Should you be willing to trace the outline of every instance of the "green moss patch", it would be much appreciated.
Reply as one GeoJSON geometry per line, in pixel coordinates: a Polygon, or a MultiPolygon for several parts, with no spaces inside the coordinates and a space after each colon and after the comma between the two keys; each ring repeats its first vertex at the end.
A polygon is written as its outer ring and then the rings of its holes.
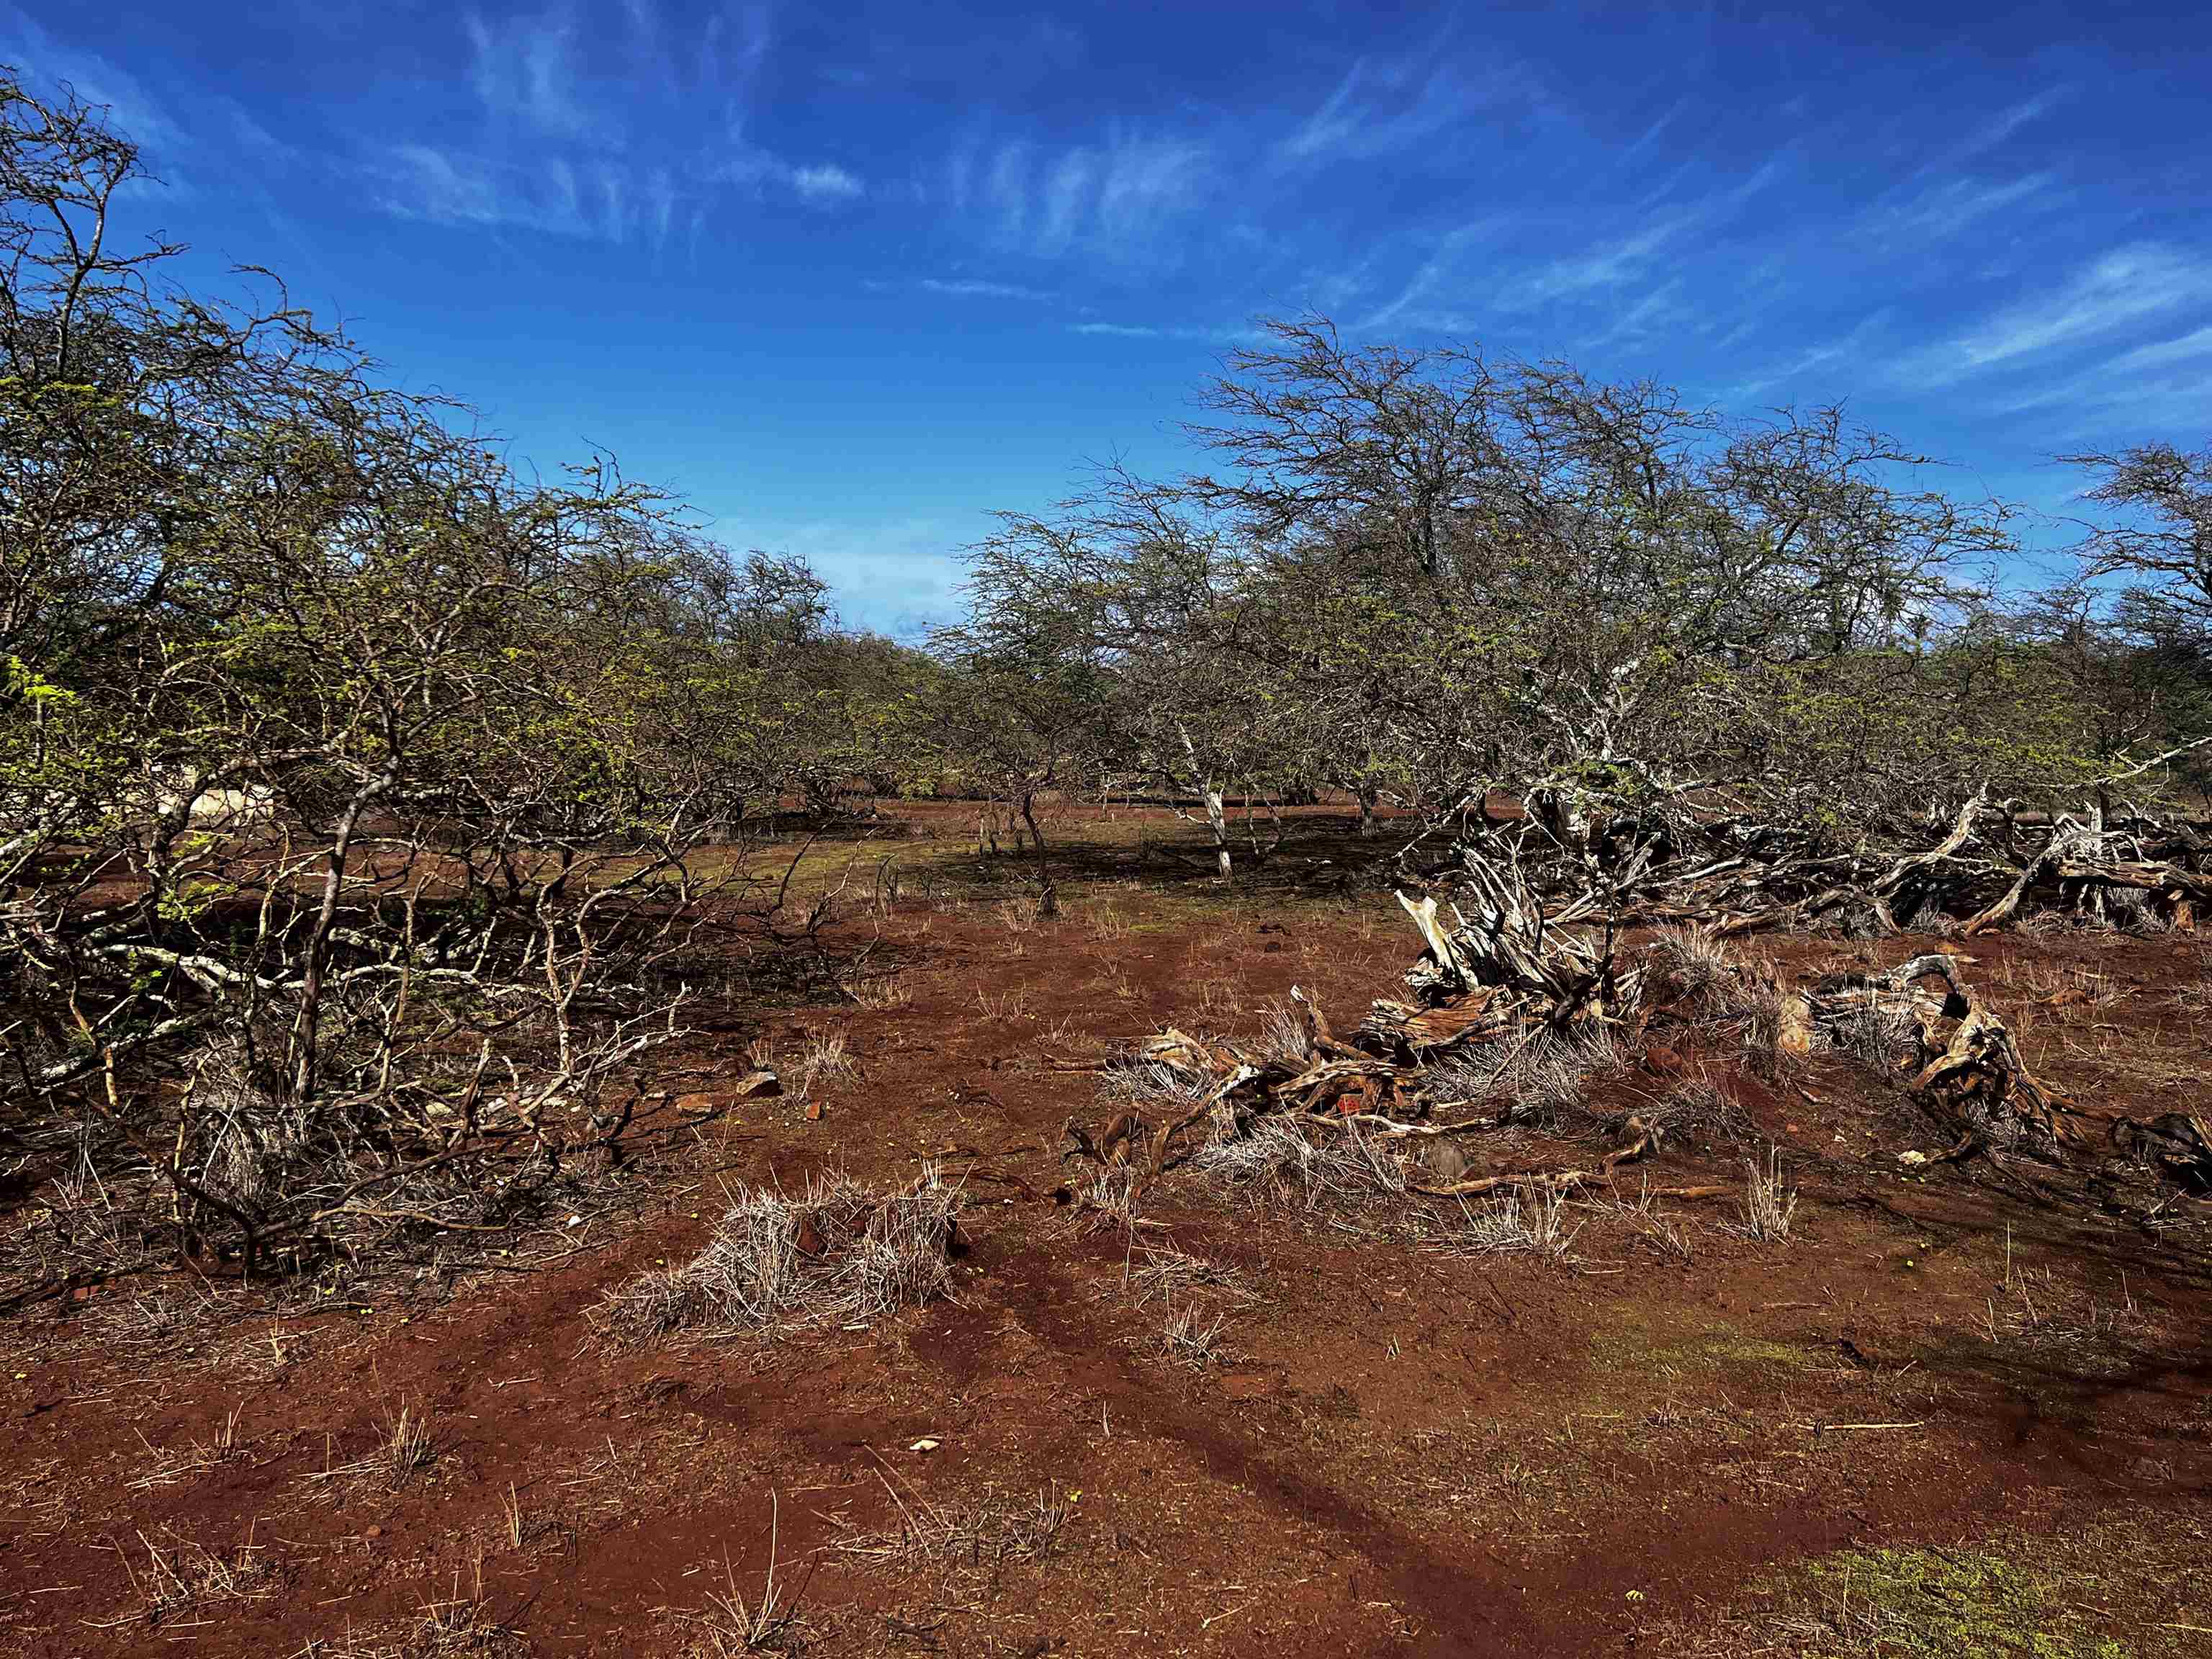
{"type": "Polygon", "coordinates": [[[1998,1536],[1964,1548],[1850,1549],[1800,1563],[1749,1589],[1710,1625],[1673,1631],[1662,1651],[1719,1656],[1759,1653],[1806,1659],[2176,1659],[2207,1652],[2212,1628],[2203,1607],[2195,1571],[2212,1536],[2202,1523],[2171,1516],[2139,1515],[2063,1535],[1998,1536]]]}

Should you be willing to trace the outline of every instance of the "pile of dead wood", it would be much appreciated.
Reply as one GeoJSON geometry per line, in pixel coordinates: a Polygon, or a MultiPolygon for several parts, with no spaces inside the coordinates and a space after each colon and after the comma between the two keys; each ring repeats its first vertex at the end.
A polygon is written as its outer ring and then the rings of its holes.
{"type": "MultiPolygon", "coordinates": [[[[1943,1133],[1945,1149],[1917,1163],[2026,1158],[2051,1163],[2131,1155],[2191,1191],[2212,1194],[2212,1131],[2203,1119],[2169,1117],[2149,1121],[2089,1113],[2034,1073],[2006,1022],[1969,986],[1954,956],[1923,954],[1885,972],[1838,972],[1806,988],[1784,985],[1773,967],[1735,958],[1711,931],[1661,933],[1631,950],[1588,899],[1549,914],[1530,887],[1484,866],[1484,878],[1446,915],[1435,898],[1398,897],[1424,943],[1405,979],[1407,997],[1377,1000],[1355,1030],[1340,1036],[1313,999],[1292,990],[1297,1030],[1250,1050],[1167,1030],[1114,1063],[1120,1097],[1135,1103],[1096,1131],[1070,1118],[1064,1157],[1127,1170],[1134,1187],[1269,1123],[1315,1140],[1359,1135],[1402,1158],[1403,1191],[1446,1197],[1531,1187],[1556,1192],[1600,1182],[1660,1152],[1668,1138],[1663,1114],[1619,1114],[1609,1151],[1586,1159],[1461,1178],[1464,1158],[1435,1156],[1432,1142],[1494,1133],[1515,1123],[1516,1102],[1469,1085],[1470,1073],[1500,1079],[1530,1044],[1566,1054],[1602,1053],[1626,1064],[1693,1025],[1707,1041],[1729,1034],[1769,1065],[1788,1066],[1824,1045],[1879,1064],[1943,1133]]],[[[1716,1196],[1731,1187],[1648,1188],[1655,1195],[1716,1196]]]]}
{"type": "MultiPolygon", "coordinates": [[[[1625,920],[1698,923],[1725,933],[1844,922],[1881,932],[1954,924],[1970,935],[2008,925],[2036,912],[2053,912],[2106,923],[2141,922],[2189,929],[2212,896],[2212,823],[2159,817],[2139,806],[2092,804],[2076,814],[2027,813],[1978,789],[1950,818],[1900,828],[1883,845],[1845,852],[1815,848],[1802,831],[1725,815],[1680,811],[1657,827],[1624,821],[1590,838],[1588,848],[1522,843],[1506,852],[1556,899],[1571,890],[1600,894],[1625,920]]],[[[1498,848],[1468,848],[1473,864],[1499,857],[1498,848]]]]}

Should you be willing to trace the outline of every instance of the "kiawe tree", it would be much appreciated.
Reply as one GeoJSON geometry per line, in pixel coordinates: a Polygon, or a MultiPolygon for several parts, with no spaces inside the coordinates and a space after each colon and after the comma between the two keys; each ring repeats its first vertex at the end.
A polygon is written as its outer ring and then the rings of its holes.
{"type": "Polygon", "coordinates": [[[1241,644],[1261,623],[1238,599],[1229,545],[1203,517],[1124,471],[1103,473],[1096,489],[1052,515],[1003,514],[999,532],[968,553],[969,621],[943,640],[963,659],[1033,677],[1039,696],[1076,718],[1025,720],[1023,730],[1081,734],[1097,771],[1156,783],[1206,823],[1217,873],[1225,878],[1235,868],[1229,797],[1271,793],[1297,770],[1290,730],[1297,717],[1258,653],[1241,644]]]}
{"type": "Polygon", "coordinates": [[[794,561],[736,557],[696,533],[678,505],[597,462],[549,482],[509,470],[457,408],[389,392],[353,345],[282,302],[228,309],[167,285],[172,244],[118,253],[108,214],[139,161],[94,110],[0,82],[0,1051],[10,1131],[39,1158],[72,1146],[116,1191],[166,1190],[165,1224],[190,1246],[240,1251],[249,1268],[452,1225],[496,1225],[548,1200],[580,1154],[622,1132],[644,1053],[678,1032],[693,980],[729,945],[752,875],[739,840],[806,771],[821,725],[806,687],[829,629],[820,583],[794,561]]]}
{"type": "Polygon", "coordinates": [[[966,625],[939,629],[931,642],[945,675],[935,689],[934,726],[937,742],[964,783],[1007,804],[1020,821],[1033,854],[1042,913],[1055,914],[1059,905],[1050,854],[1037,812],[1040,797],[1109,774],[1124,730],[1119,687],[1107,670],[1084,611],[1034,584],[1031,550],[1020,526],[1010,526],[1007,533],[971,552],[969,586],[970,617],[966,625]]]}
{"type": "MultiPolygon", "coordinates": [[[[1723,791],[1759,813],[1802,813],[1810,802],[1765,763],[1784,706],[1886,653],[1898,664],[1971,613],[1978,598],[1960,573],[2009,548],[2001,511],[1962,504],[1919,482],[1923,459],[1831,409],[1732,424],[1650,383],[1603,384],[1565,365],[1494,361],[1461,347],[1352,346],[1317,318],[1264,323],[1265,343],[1233,352],[1188,430],[1206,465],[1163,481],[1113,470],[1052,518],[1014,516],[976,564],[978,627],[1012,595],[1058,616],[1129,694],[1137,747],[1156,775],[1207,805],[1224,859],[1220,788],[1319,776],[1352,792],[1369,823],[1383,799],[1411,810],[1419,830],[1480,827],[1493,791],[1520,798],[1564,856],[1585,861],[1607,855],[1601,825],[1649,819],[1652,833],[1692,795],[1723,791]]],[[[1887,795],[1860,802],[1861,818],[1899,805],[1887,795]]],[[[1921,769],[1912,787],[1958,785],[1921,769]]]]}
{"type": "Polygon", "coordinates": [[[2118,596],[2094,621],[2105,637],[2101,666],[2124,665],[2136,713],[2113,772],[2130,781],[2154,769],[2174,764],[2203,793],[2212,793],[2212,447],[2191,453],[2170,443],[2151,443],[2065,457],[2094,481],[2085,495],[2108,514],[2078,550],[2082,580],[2098,592],[2118,584],[2118,596]]]}

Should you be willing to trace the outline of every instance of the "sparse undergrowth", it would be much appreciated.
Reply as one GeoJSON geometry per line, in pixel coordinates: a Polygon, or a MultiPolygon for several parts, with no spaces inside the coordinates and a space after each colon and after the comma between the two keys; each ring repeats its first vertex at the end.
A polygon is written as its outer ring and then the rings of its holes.
{"type": "Polygon", "coordinates": [[[930,1168],[912,1187],[886,1194],[841,1174],[813,1177],[798,1198],[766,1188],[740,1188],[706,1248],[687,1265],[641,1275],[615,1291],[594,1313],[594,1325],[604,1340],[635,1345],[675,1334],[726,1335],[787,1322],[867,1322],[946,1293],[960,1193],[930,1168]]]}
{"type": "Polygon", "coordinates": [[[338,1501],[356,1492],[380,1487],[395,1493],[435,1468],[442,1455],[428,1417],[418,1406],[404,1404],[380,1426],[376,1444],[365,1455],[345,1464],[328,1466],[305,1477],[308,1482],[338,1501]]]}
{"type": "Polygon", "coordinates": [[[1537,1189],[1523,1194],[1504,1191],[1479,1206],[1460,1199],[1457,1215],[1446,1224],[1443,1242],[1447,1250],[1470,1255],[1528,1254],[1555,1261],[1567,1261],[1580,1224],[1570,1224],[1566,1216],[1567,1199],[1564,1192],[1537,1189]]]}
{"type": "Polygon", "coordinates": [[[275,1594],[279,1577],[264,1549],[250,1537],[229,1551],[214,1550],[171,1532],[158,1540],[138,1534],[144,1560],[135,1565],[130,1549],[119,1551],[138,1605],[135,1612],[106,1623],[107,1627],[139,1621],[175,1634],[210,1626],[221,1616],[214,1610],[225,1605],[255,1601],[275,1594]]]}
{"type": "Polygon", "coordinates": [[[994,1492],[972,1498],[933,1503],[909,1486],[903,1491],[884,1480],[899,1519],[896,1525],[870,1531],[846,1526],[835,1546],[840,1553],[902,1569],[928,1565],[988,1569],[1008,1561],[1041,1562],[1055,1552],[1072,1513],[1071,1507],[1048,1487],[1031,1498],[1007,1498],[994,1492]]]}

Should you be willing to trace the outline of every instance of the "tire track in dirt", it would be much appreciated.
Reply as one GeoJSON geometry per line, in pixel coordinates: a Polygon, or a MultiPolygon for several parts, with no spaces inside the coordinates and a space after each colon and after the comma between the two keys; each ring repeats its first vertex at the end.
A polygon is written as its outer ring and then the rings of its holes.
{"type": "Polygon", "coordinates": [[[1381,1594],[1420,1617],[1428,1650],[1486,1655],[1544,1652],[1548,1634],[1528,1616],[1521,1588],[1501,1571],[1486,1574],[1464,1557],[1454,1558],[1395,1522],[1252,1443],[1217,1417],[1163,1396],[1120,1350],[1115,1335],[1090,1314],[1083,1290],[1037,1250],[1017,1249],[994,1266],[1007,1290],[1007,1310],[1069,1368],[1071,1383],[1105,1399],[1123,1424],[1158,1439],[1179,1443],[1200,1458],[1212,1478],[1242,1486],[1268,1507],[1341,1540],[1346,1555],[1364,1558],[1379,1577],[1381,1594]]]}

